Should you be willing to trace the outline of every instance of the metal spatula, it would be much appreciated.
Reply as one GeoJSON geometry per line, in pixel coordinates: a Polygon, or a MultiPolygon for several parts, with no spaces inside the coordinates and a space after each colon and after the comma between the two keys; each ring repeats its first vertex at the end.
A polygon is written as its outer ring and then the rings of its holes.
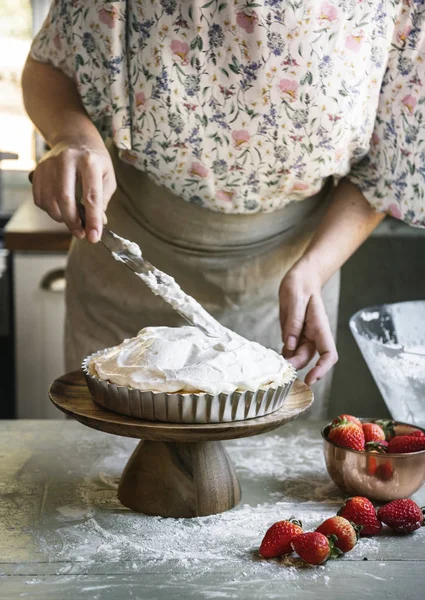
{"type": "MultiPolygon", "coordinates": [[[[104,226],[100,242],[111,252],[115,259],[123,263],[138,276],[154,277],[158,285],[165,284],[166,274],[162,272],[142,257],[131,252],[129,245],[119,236],[104,226]]],[[[224,328],[200,305],[198,305],[198,316],[200,315],[204,324],[195,321],[191,318],[191,314],[186,312],[184,305],[180,311],[166,299],[168,298],[162,298],[170,304],[177,313],[181,316],[191,325],[198,328],[205,334],[210,337],[217,337],[224,328]]],[[[83,204],[77,201],[77,207],[83,228],[85,228],[85,208],[83,204]]],[[[192,305],[195,300],[183,292],[179,287],[179,296],[184,301],[183,304],[192,305]]],[[[32,184],[34,172],[30,172],[28,176],[29,180],[32,184]]],[[[81,189],[77,193],[77,197],[81,196],[81,189]]],[[[106,215],[104,215],[104,224],[106,221],[106,215]]],[[[141,277],[147,286],[149,284],[141,277]]],[[[77,189],[80,187],[77,181],[77,189]]]]}
{"type": "MultiPolygon", "coordinates": [[[[104,226],[100,241],[103,246],[109,250],[113,255],[115,259],[123,263],[132,271],[137,275],[154,277],[158,284],[166,285],[166,274],[155,267],[140,255],[133,253],[128,242],[104,226]]],[[[217,337],[218,333],[223,327],[207,312],[199,305],[205,325],[193,321],[190,314],[185,313],[184,307],[180,310],[176,309],[172,304],[174,310],[184,318],[189,324],[198,328],[205,334],[210,337],[217,337]]],[[[83,226],[85,229],[85,209],[82,203],[77,203],[78,211],[83,226]]],[[[189,305],[195,300],[181,290],[182,297],[186,300],[189,305]]],[[[138,245],[134,245],[138,250],[138,245]]],[[[164,298],[165,302],[168,299],[164,298]]]]}

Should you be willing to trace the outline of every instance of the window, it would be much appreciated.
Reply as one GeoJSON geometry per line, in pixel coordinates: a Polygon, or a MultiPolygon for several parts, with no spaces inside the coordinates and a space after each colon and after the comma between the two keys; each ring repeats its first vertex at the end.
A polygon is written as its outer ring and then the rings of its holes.
{"type": "Polygon", "coordinates": [[[13,184],[17,179],[11,172],[27,172],[33,169],[35,164],[35,159],[40,157],[45,149],[44,143],[35,131],[24,109],[20,83],[22,70],[29,51],[32,38],[40,29],[49,8],[51,0],[0,0],[0,152],[11,152],[19,155],[18,160],[6,160],[0,163],[0,168],[4,171],[9,171],[7,181],[13,184]]]}
{"type": "Polygon", "coordinates": [[[1,0],[0,5],[0,152],[10,152],[15,153],[20,157],[16,160],[10,160],[2,161],[2,170],[30,171],[34,166],[34,129],[25,112],[22,99],[20,81],[22,69],[29,51],[32,35],[32,10],[30,0],[1,0]]]}

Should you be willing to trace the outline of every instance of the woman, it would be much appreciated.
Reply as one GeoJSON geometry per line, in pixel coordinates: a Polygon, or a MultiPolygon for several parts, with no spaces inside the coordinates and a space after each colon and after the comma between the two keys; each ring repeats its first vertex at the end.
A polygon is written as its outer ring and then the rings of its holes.
{"type": "Polygon", "coordinates": [[[23,75],[24,99],[29,115],[52,148],[37,166],[33,181],[35,202],[55,220],[65,222],[74,236],[68,264],[66,347],[67,369],[77,369],[84,355],[133,335],[145,325],[180,325],[180,317],[114,261],[99,243],[104,210],[112,230],[139,243],[147,259],[172,276],[226,326],[279,351],[283,339],[285,356],[299,369],[308,366],[306,382],[315,385],[317,403],[312,414],[325,416],[331,368],[338,358],[334,342],[339,288],[339,269],[388,212],[415,225],[424,225],[422,149],[416,142],[423,135],[422,114],[419,105],[424,72],[422,23],[425,10],[419,1],[363,2],[348,0],[289,2],[278,0],[251,2],[160,0],[153,1],[55,0],[45,23],[34,42],[23,75]],[[87,214],[86,230],[82,229],[75,206],[76,179],[80,181],[87,214]]]}

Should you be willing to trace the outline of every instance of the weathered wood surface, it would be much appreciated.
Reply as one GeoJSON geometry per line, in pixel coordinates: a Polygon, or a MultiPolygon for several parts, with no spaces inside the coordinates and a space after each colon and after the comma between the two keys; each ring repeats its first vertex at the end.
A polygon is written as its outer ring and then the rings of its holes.
{"type": "Polygon", "coordinates": [[[86,425],[95,429],[122,436],[141,438],[147,440],[167,442],[203,442],[217,440],[225,440],[252,436],[275,429],[299,416],[309,408],[313,401],[313,395],[311,389],[305,384],[299,380],[295,380],[288,397],[281,408],[274,412],[263,417],[228,423],[198,424],[178,424],[147,421],[115,413],[94,402],[87,387],[83,373],[79,371],[74,371],[59,378],[52,384],[49,395],[53,403],[61,410],[86,425]]]}
{"type": "MultiPolygon", "coordinates": [[[[244,600],[283,598],[353,600],[361,599],[420,600],[425,584],[425,528],[408,537],[396,536],[386,531],[379,537],[361,541],[350,554],[323,567],[303,567],[293,558],[284,561],[259,559],[257,552],[264,531],[274,521],[294,515],[302,519],[306,529],[313,529],[324,519],[334,514],[342,502],[341,492],[331,483],[325,471],[319,422],[295,421],[272,433],[228,442],[225,446],[235,466],[243,491],[242,503],[233,510],[217,515],[192,519],[164,519],[133,513],[121,505],[116,496],[118,479],[137,441],[92,430],[70,421],[0,421],[0,599],[7,600],[22,598],[50,600],[191,599],[237,598],[244,600]]],[[[425,505],[425,487],[414,496],[420,505],[425,505]]]]}

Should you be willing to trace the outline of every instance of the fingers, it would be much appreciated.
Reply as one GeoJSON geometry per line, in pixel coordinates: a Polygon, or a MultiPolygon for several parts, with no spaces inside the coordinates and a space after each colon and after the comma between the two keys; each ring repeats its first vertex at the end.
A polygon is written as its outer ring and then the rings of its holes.
{"type": "Polygon", "coordinates": [[[54,220],[65,223],[73,235],[78,238],[87,237],[90,242],[98,242],[102,233],[103,224],[107,222],[104,212],[112,195],[116,188],[115,176],[110,158],[106,148],[92,148],[76,145],[70,145],[64,142],[52,148],[43,158],[32,175],[34,203],[49,214],[54,220]],[[81,182],[82,193],[78,192],[78,199],[82,199],[86,209],[86,227],[84,231],[77,209],[76,188],[76,181],[81,182]]]}
{"type": "Polygon", "coordinates": [[[84,168],[81,169],[80,174],[82,186],[82,197],[86,213],[86,232],[88,241],[94,243],[98,242],[101,236],[103,227],[103,176],[101,168],[91,158],[88,154],[84,159],[84,168]]]}
{"type": "Polygon", "coordinates": [[[306,382],[310,385],[320,379],[337,362],[338,357],[329,322],[320,292],[320,282],[312,279],[311,271],[306,273],[301,269],[293,269],[283,280],[279,291],[280,307],[280,318],[284,348],[282,354],[298,370],[306,366],[318,352],[320,357],[316,365],[307,375],[306,382]]]}
{"type": "Polygon", "coordinates": [[[52,200],[53,196],[53,189],[50,181],[48,186],[43,185],[38,169],[33,173],[32,182],[33,197],[35,205],[46,212],[54,220],[58,222],[63,222],[63,218],[60,210],[57,204],[56,200],[52,200]]]}
{"type": "Polygon", "coordinates": [[[279,293],[280,299],[280,318],[282,333],[282,340],[284,344],[283,354],[285,358],[291,358],[299,343],[300,336],[304,326],[308,298],[298,291],[296,284],[291,282],[290,278],[284,280],[279,293]]]}
{"type": "Polygon", "coordinates": [[[85,235],[77,209],[76,198],[76,170],[74,164],[63,161],[61,170],[57,182],[58,196],[57,203],[65,223],[73,235],[81,240],[85,235]]]}
{"type": "Polygon", "coordinates": [[[322,299],[318,296],[312,296],[307,309],[307,328],[309,332],[309,336],[312,340],[320,357],[314,368],[308,373],[305,380],[308,385],[311,385],[320,379],[334,366],[338,359],[338,355],[333,337],[322,299]]]}
{"type": "Polygon", "coordinates": [[[107,226],[108,220],[106,213],[106,209],[112,196],[116,190],[117,187],[114,170],[110,170],[103,177],[103,226],[107,226]]]}
{"type": "Polygon", "coordinates": [[[295,369],[299,370],[305,367],[314,357],[316,353],[316,348],[314,343],[305,341],[306,342],[301,342],[299,346],[293,354],[288,360],[294,367],[295,369]]]}
{"type": "Polygon", "coordinates": [[[286,306],[285,305],[282,326],[282,339],[285,345],[285,351],[289,353],[295,351],[298,345],[299,339],[304,325],[306,309],[306,302],[301,300],[297,300],[297,298],[293,296],[288,298],[286,306]]]}
{"type": "Polygon", "coordinates": [[[109,202],[117,187],[115,175],[113,169],[107,171],[103,178],[103,208],[105,212],[107,207],[109,202]]]}

